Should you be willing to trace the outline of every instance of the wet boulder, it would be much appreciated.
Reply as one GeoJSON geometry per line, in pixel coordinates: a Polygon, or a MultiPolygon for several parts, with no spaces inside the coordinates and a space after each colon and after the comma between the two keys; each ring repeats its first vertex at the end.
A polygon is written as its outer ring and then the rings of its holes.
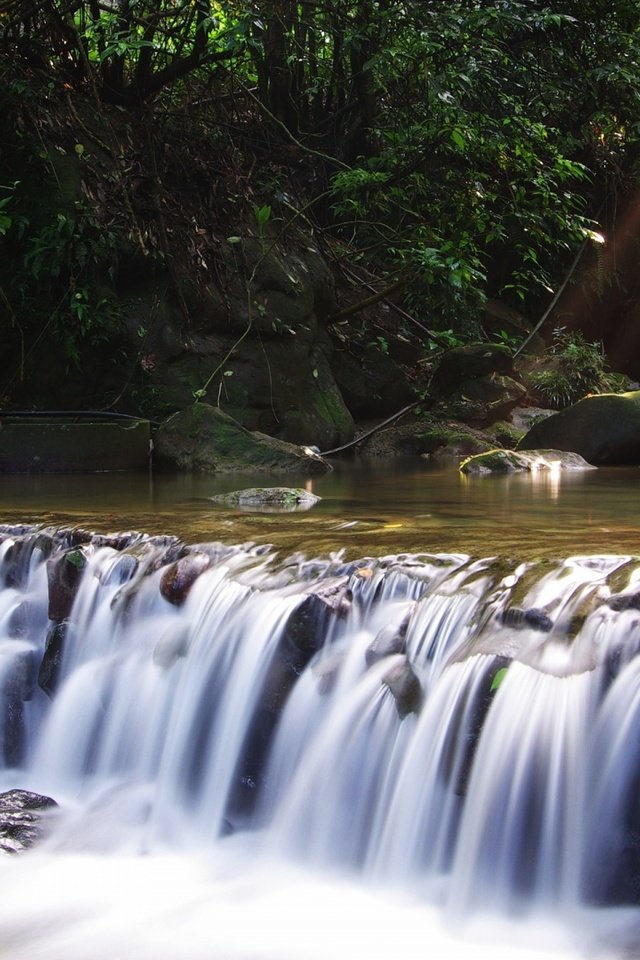
{"type": "Polygon", "coordinates": [[[640,391],[633,391],[621,394],[601,394],[588,397],[534,425],[518,444],[518,452],[548,447],[578,453],[591,464],[640,464],[640,391]]]}
{"type": "Polygon", "coordinates": [[[18,539],[9,546],[4,555],[2,564],[3,570],[4,582],[7,587],[21,588],[26,582],[32,550],[32,544],[29,538],[25,539],[18,539]]]}
{"type": "Polygon", "coordinates": [[[422,703],[422,690],[420,682],[411,664],[405,655],[398,655],[382,677],[382,683],[387,687],[394,698],[398,715],[402,719],[411,713],[419,713],[422,703]]]}
{"type": "Polygon", "coordinates": [[[211,566],[211,559],[206,553],[197,551],[190,553],[174,562],[166,569],[162,575],[160,583],[160,592],[167,601],[175,606],[181,606],[185,601],[193,585],[200,575],[211,566]]]}
{"type": "Polygon", "coordinates": [[[46,819],[58,806],[54,799],[28,791],[15,789],[0,794],[0,852],[7,854],[15,854],[27,849],[43,838],[46,832],[46,819]]]}
{"type": "Polygon", "coordinates": [[[553,627],[553,622],[544,609],[534,608],[524,609],[516,607],[510,607],[501,612],[498,617],[499,622],[503,625],[519,629],[529,628],[543,632],[550,632],[553,627]]]}
{"type": "Polygon", "coordinates": [[[38,686],[49,696],[53,696],[57,690],[64,652],[69,632],[74,629],[68,620],[64,620],[51,625],[47,634],[44,653],[39,667],[37,679],[38,686]]]}
{"type": "Polygon", "coordinates": [[[406,638],[409,620],[408,615],[399,626],[393,625],[386,625],[380,629],[365,651],[365,660],[368,667],[389,656],[406,653],[406,638]]]}
{"type": "Polygon", "coordinates": [[[74,546],[61,553],[54,554],[47,562],[48,596],[49,594],[48,615],[49,619],[57,621],[63,620],[69,617],[77,591],[88,563],[89,550],[87,546],[74,546]]]}
{"type": "Polygon", "coordinates": [[[348,586],[348,577],[344,576],[320,583],[317,587],[310,591],[302,602],[292,613],[288,619],[284,634],[285,641],[308,660],[324,643],[331,618],[344,618],[349,612],[353,599],[352,593],[348,586]]]}
{"type": "Polygon", "coordinates": [[[462,461],[459,468],[464,475],[485,475],[493,473],[501,473],[532,472],[553,470],[572,471],[588,470],[593,469],[592,465],[585,460],[578,454],[556,449],[536,449],[529,452],[519,450],[496,449],[470,457],[462,461]]]}
{"type": "Polygon", "coordinates": [[[131,553],[121,553],[108,571],[100,576],[101,583],[106,584],[115,584],[122,585],[131,581],[137,572],[140,562],[138,558],[131,553]]]}
{"type": "Polygon", "coordinates": [[[17,767],[24,761],[25,739],[25,701],[31,700],[35,690],[37,671],[37,658],[35,652],[25,644],[17,642],[17,649],[9,662],[5,664],[0,689],[0,757],[5,767],[17,767]]]}
{"type": "Polygon", "coordinates": [[[624,594],[613,594],[606,602],[611,609],[617,611],[623,611],[632,610],[636,611],[640,610],[640,593],[624,594]]]}
{"type": "Polygon", "coordinates": [[[440,774],[445,783],[450,786],[455,794],[459,796],[466,795],[476,753],[483,727],[492,703],[512,661],[510,657],[499,655],[491,656],[484,668],[480,682],[470,688],[465,698],[460,700],[460,709],[447,728],[441,758],[440,774]]]}

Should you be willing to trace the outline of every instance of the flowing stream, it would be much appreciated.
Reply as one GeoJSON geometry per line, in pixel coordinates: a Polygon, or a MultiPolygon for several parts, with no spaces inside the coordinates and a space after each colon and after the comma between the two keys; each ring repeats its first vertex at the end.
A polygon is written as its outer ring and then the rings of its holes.
{"type": "Polygon", "coordinates": [[[384,958],[631,958],[640,955],[640,835],[640,560],[630,554],[572,556],[559,562],[509,564],[456,553],[310,558],[298,553],[284,558],[263,545],[207,543],[191,547],[172,537],[87,535],[72,529],[4,526],[0,531],[0,788],[32,790],[54,798],[60,805],[45,818],[46,838],[24,855],[3,858],[0,871],[0,956],[16,960],[143,960],[352,960],[384,958]]]}

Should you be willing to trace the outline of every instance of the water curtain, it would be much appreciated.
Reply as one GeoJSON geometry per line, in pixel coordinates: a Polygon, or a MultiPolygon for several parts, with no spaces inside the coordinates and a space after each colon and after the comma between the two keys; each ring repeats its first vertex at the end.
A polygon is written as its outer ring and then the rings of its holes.
{"type": "Polygon", "coordinates": [[[321,559],[279,558],[266,546],[209,544],[187,546],[176,539],[130,534],[99,536],[80,531],[6,526],[0,530],[0,786],[33,790],[55,798],[62,813],[51,820],[47,850],[87,849],[136,855],[169,850],[210,850],[246,834],[256,856],[282,858],[320,869],[344,869],[367,883],[417,890],[454,913],[489,907],[504,910],[636,903],[640,890],[640,761],[640,562],[628,556],[577,557],[539,566],[456,555],[404,555],[348,561],[340,554],[321,559]]]}

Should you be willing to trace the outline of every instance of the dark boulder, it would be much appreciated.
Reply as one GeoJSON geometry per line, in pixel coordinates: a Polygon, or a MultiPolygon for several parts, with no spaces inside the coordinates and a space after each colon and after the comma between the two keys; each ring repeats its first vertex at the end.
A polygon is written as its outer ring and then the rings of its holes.
{"type": "Polygon", "coordinates": [[[53,696],[58,686],[65,646],[69,631],[73,627],[68,620],[52,623],[47,634],[44,653],[39,668],[37,680],[39,686],[48,696],[53,696]]]}
{"type": "Polygon", "coordinates": [[[509,376],[493,373],[484,377],[460,383],[455,393],[448,396],[433,406],[433,412],[464,422],[489,425],[506,417],[526,396],[526,387],[509,376]]]}
{"type": "Polygon", "coordinates": [[[415,673],[411,664],[405,655],[398,655],[383,677],[382,682],[389,690],[394,698],[398,715],[402,719],[411,713],[418,713],[422,704],[422,689],[419,679],[415,673]]]}
{"type": "Polygon", "coordinates": [[[19,588],[25,585],[28,575],[33,546],[32,539],[28,538],[17,540],[9,546],[4,555],[2,564],[5,586],[19,588]]]}
{"type": "Polygon", "coordinates": [[[305,598],[289,617],[284,633],[284,640],[306,658],[304,666],[308,660],[323,644],[326,636],[329,620],[334,617],[341,618],[346,616],[351,606],[353,598],[352,593],[348,586],[348,577],[344,576],[325,581],[309,592],[305,598]]]}
{"type": "Polygon", "coordinates": [[[543,632],[550,632],[553,627],[553,621],[543,609],[535,608],[524,609],[515,607],[510,607],[501,612],[498,618],[501,624],[519,629],[529,628],[543,632]]]}
{"type": "Polygon", "coordinates": [[[462,797],[466,794],[481,733],[491,705],[512,661],[510,657],[493,655],[484,667],[479,682],[470,687],[465,697],[461,698],[459,710],[447,728],[443,746],[440,773],[445,783],[450,786],[455,794],[462,797]]]}
{"type": "Polygon", "coordinates": [[[479,379],[495,374],[510,376],[513,371],[512,355],[508,348],[500,344],[478,343],[453,348],[444,354],[434,374],[431,384],[431,390],[434,397],[446,397],[456,393],[462,383],[479,379]]]}
{"type": "Polygon", "coordinates": [[[56,554],[47,561],[47,571],[49,598],[48,615],[50,620],[60,621],[69,617],[77,591],[88,562],[89,553],[87,546],[78,546],[66,550],[62,553],[56,554]]]}
{"type": "Polygon", "coordinates": [[[200,402],[175,414],[161,424],[155,439],[155,454],[158,459],[177,468],[197,472],[228,472],[246,469],[276,472],[297,472],[304,475],[329,470],[331,466],[320,457],[304,448],[257,432],[251,432],[218,408],[200,402]]]}
{"type": "Polygon", "coordinates": [[[631,594],[616,594],[611,596],[606,602],[609,607],[615,611],[640,610],[640,593],[635,593],[631,594]]]}
{"type": "Polygon", "coordinates": [[[366,665],[370,666],[384,658],[396,654],[404,654],[406,650],[406,639],[409,617],[407,616],[399,626],[387,625],[381,628],[367,648],[365,655],[366,665]]]}
{"type": "Polygon", "coordinates": [[[576,452],[591,464],[640,464],[640,390],[621,394],[601,394],[588,397],[534,425],[518,444],[517,449],[523,451],[550,447],[560,450],[576,452]]]}
{"type": "Polygon", "coordinates": [[[430,387],[430,393],[433,399],[433,412],[441,416],[460,421],[481,424],[490,424],[506,417],[522,400],[526,394],[526,388],[513,377],[513,364],[510,350],[505,345],[484,343],[456,347],[445,354],[434,374],[430,387]]]}
{"type": "Polygon", "coordinates": [[[46,834],[46,819],[58,805],[52,798],[23,790],[15,789],[10,791],[0,794],[0,851],[7,854],[18,853],[32,846],[46,834]]]}
{"type": "Polygon", "coordinates": [[[201,574],[211,566],[211,559],[205,552],[192,552],[171,564],[162,575],[160,583],[160,591],[163,597],[170,603],[176,606],[183,605],[194,583],[201,574]]]}

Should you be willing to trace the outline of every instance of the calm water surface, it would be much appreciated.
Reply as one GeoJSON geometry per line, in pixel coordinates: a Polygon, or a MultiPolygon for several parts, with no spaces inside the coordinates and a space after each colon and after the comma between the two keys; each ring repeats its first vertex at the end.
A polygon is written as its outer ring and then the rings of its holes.
{"type": "Polygon", "coordinates": [[[602,468],[582,473],[463,477],[455,467],[436,470],[418,461],[394,465],[337,462],[333,473],[308,480],[286,476],[228,475],[106,474],[75,476],[0,477],[0,521],[79,525],[102,532],[130,530],[174,534],[189,542],[208,541],[271,543],[282,551],[302,550],[310,556],[345,548],[349,556],[404,552],[462,552],[480,556],[496,555],[526,559],[563,556],[574,553],[640,553],[640,468],[602,468]],[[247,487],[268,484],[304,485],[323,499],[313,509],[291,513],[274,513],[223,507],[207,500],[213,495],[247,487]]]}

